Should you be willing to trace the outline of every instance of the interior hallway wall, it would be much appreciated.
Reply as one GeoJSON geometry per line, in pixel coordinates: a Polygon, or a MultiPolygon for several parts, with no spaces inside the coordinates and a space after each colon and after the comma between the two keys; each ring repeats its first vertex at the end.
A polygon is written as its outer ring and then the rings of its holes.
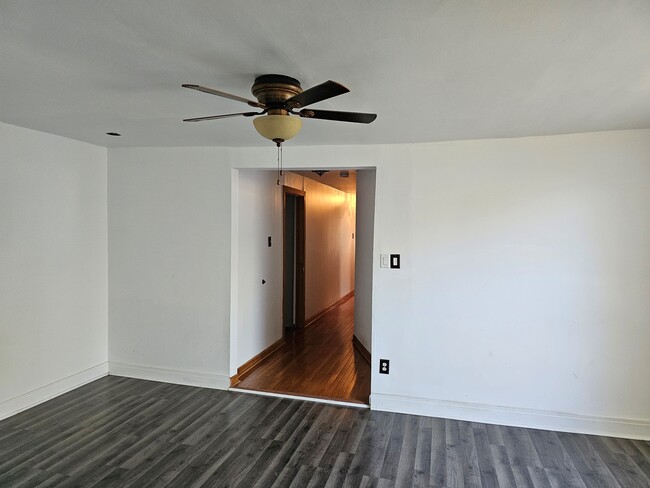
{"type": "Polygon", "coordinates": [[[354,335],[368,351],[372,353],[372,285],[374,258],[374,248],[375,195],[376,173],[374,169],[357,170],[356,215],[356,227],[355,274],[356,278],[355,293],[354,335]]]}
{"type": "Polygon", "coordinates": [[[287,172],[285,179],[286,185],[305,191],[306,235],[305,280],[305,317],[307,322],[340,299],[354,290],[355,276],[355,242],[354,237],[356,225],[356,196],[302,176],[287,172]]]}
{"type": "Polygon", "coordinates": [[[282,187],[276,184],[276,175],[273,171],[241,170],[238,175],[239,235],[238,243],[239,271],[237,350],[237,366],[241,365],[268,347],[282,338],[282,285],[283,281],[282,202],[282,187]],[[267,245],[271,236],[271,248],[267,245]]]}
{"type": "Polygon", "coordinates": [[[0,123],[0,419],[107,373],[107,252],[106,149],[61,137],[0,123]]]}

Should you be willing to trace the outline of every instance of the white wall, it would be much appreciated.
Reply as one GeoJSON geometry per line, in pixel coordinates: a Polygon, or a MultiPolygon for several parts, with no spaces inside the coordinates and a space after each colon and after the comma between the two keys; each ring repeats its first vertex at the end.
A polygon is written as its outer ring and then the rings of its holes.
{"type": "Polygon", "coordinates": [[[237,365],[241,365],[274,343],[282,338],[282,288],[283,284],[282,201],[282,187],[276,184],[277,173],[269,171],[241,170],[238,176],[239,233],[238,240],[238,284],[239,288],[238,297],[237,365]],[[272,239],[272,246],[268,247],[267,239],[270,235],[272,239]]]}
{"type": "MultiPolygon", "coordinates": [[[[400,213],[409,216],[401,240],[388,233],[388,216],[378,208],[379,250],[402,250],[402,271],[378,270],[376,275],[375,350],[380,356],[392,359],[390,377],[374,377],[373,393],[604,417],[650,420],[650,384],[637,376],[650,371],[650,185],[650,132],[642,131],[491,141],[477,141],[414,148],[413,163],[400,213]],[[384,307],[382,303],[397,296],[401,307],[384,307]],[[405,327],[394,327],[400,319],[405,327]]],[[[380,187],[390,183],[382,179],[380,187]]]]}
{"type": "Polygon", "coordinates": [[[356,247],[355,274],[356,278],[355,297],[354,334],[368,351],[372,352],[371,338],[372,334],[372,287],[373,267],[375,262],[373,244],[375,212],[375,189],[376,175],[374,170],[357,170],[356,209],[356,247]]]}
{"type": "Polygon", "coordinates": [[[105,374],[107,357],[107,256],[106,149],[64,138],[0,123],[0,419],[36,404],[105,374]]]}
{"type": "MultiPolygon", "coordinates": [[[[379,358],[391,359],[391,375],[372,375],[372,408],[544,427],[650,437],[650,383],[642,380],[650,369],[650,309],[647,304],[650,293],[650,130],[640,130],[512,139],[405,145],[301,147],[286,146],[285,168],[377,168],[372,327],[373,372],[379,358]],[[379,253],[401,252],[402,270],[379,269],[379,253]]],[[[222,150],[199,148],[109,150],[109,183],[111,299],[111,348],[121,352],[132,348],[131,358],[158,364],[187,364],[195,351],[206,371],[227,372],[229,334],[230,168],[273,168],[272,147],[222,150]],[[151,251],[171,259],[165,273],[153,273],[153,263],[141,269],[151,251]],[[177,253],[179,233],[195,254],[177,253]],[[179,274],[191,282],[189,294],[178,282],[179,274]],[[163,239],[156,239],[160,227],[168,228],[163,239]],[[164,334],[157,338],[154,333],[162,322],[164,334]]]]}
{"type": "Polygon", "coordinates": [[[184,148],[174,149],[109,149],[108,188],[109,216],[109,366],[111,373],[224,388],[228,386],[229,344],[228,336],[230,285],[230,171],[227,165],[227,151],[218,149],[184,148]]]}
{"type": "Polygon", "coordinates": [[[306,218],[305,229],[305,316],[307,323],[337,301],[354,290],[355,282],[355,241],[351,235],[355,232],[356,196],[342,191],[314,180],[288,172],[285,184],[305,191],[305,208],[306,218]]]}

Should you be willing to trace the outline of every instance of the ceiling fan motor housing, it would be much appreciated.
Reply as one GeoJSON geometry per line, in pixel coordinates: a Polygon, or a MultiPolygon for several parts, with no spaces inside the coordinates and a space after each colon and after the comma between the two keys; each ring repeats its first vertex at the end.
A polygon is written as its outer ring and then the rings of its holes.
{"type": "Polygon", "coordinates": [[[267,112],[270,115],[288,115],[288,111],[284,108],[279,108],[284,106],[285,101],[298,94],[302,93],[302,89],[299,81],[291,77],[283,75],[272,74],[268,75],[263,75],[256,78],[251,90],[253,94],[261,104],[265,105],[269,108],[267,112]]]}
{"type": "Polygon", "coordinates": [[[308,109],[303,108],[313,104],[349,92],[349,89],[337,82],[330,80],[304,91],[297,79],[285,75],[273,74],[265,74],[256,78],[251,90],[257,101],[252,100],[225,92],[196,84],[182,84],[183,87],[245,103],[250,106],[262,109],[262,112],[246,112],[194,118],[183,120],[189,122],[194,122],[239,116],[254,117],[253,124],[260,135],[275,142],[278,146],[283,142],[295,136],[300,130],[302,126],[301,118],[310,118],[361,123],[369,123],[375,120],[377,114],[308,109]]]}

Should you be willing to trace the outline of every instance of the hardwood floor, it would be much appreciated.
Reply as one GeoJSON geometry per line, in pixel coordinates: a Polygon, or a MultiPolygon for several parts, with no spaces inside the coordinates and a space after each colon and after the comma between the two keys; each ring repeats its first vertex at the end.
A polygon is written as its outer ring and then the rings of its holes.
{"type": "Polygon", "coordinates": [[[650,442],[498,426],[366,410],[108,376],[0,422],[0,487],[139,487],[294,487],[379,487],[496,488],[517,487],[548,488],[572,487],[647,488],[650,484],[650,442]]]}
{"type": "Polygon", "coordinates": [[[350,298],[321,317],[305,329],[287,330],[286,343],[265,360],[250,374],[238,384],[236,388],[294,394],[363,403],[368,404],[370,389],[370,367],[363,357],[353,348],[352,341],[354,330],[354,298],[350,298]]]}

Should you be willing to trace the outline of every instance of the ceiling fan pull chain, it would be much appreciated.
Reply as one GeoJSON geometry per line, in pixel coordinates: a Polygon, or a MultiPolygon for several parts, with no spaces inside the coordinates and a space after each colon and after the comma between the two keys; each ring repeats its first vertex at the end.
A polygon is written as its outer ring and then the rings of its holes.
{"type": "Polygon", "coordinates": [[[283,175],[283,166],[282,149],[282,145],[281,145],[283,141],[280,139],[275,139],[274,142],[277,142],[276,143],[278,150],[277,160],[278,176],[276,183],[279,187],[280,183],[280,179],[283,175]]]}
{"type": "Polygon", "coordinates": [[[278,141],[277,146],[277,164],[278,176],[276,181],[276,185],[280,186],[280,177],[281,173],[280,164],[280,144],[278,141]]]}

